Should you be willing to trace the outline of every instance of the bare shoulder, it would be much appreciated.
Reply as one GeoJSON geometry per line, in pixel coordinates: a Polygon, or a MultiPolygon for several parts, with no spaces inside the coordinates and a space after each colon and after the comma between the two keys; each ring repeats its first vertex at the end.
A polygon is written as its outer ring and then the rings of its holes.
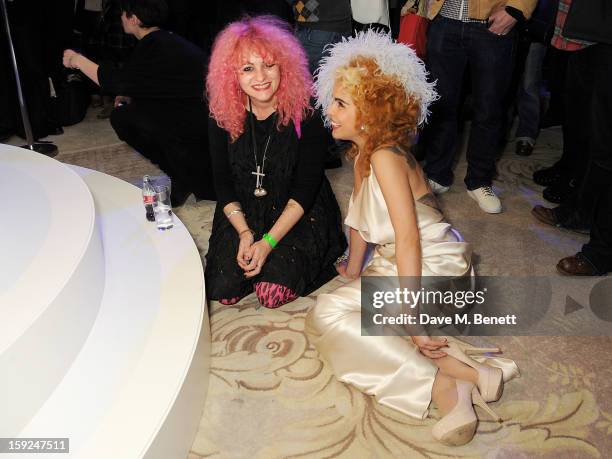
{"type": "Polygon", "coordinates": [[[403,163],[407,165],[410,169],[416,169],[418,165],[417,161],[411,153],[403,148],[398,146],[390,145],[378,148],[372,155],[372,162],[374,156],[380,152],[384,152],[383,156],[392,156],[396,157],[399,161],[395,164],[403,163]]]}
{"type": "Polygon", "coordinates": [[[389,172],[394,171],[395,173],[400,172],[404,173],[408,171],[410,165],[404,154],[399,154],[395,149],[387,147],[383,147],[376,150],[370,157],[370,161],[375,171],[384,171],[389,172]]]}
{"type": "Polygon", "coordinates": [[[399,155],[392,150],[387,148],[380,148],[371,155],[370,160],[372,168],[380,184],[389,183],[389,186],[396,186],[400,183],[409,181],[410,169],[405,157],[399,155]]]}

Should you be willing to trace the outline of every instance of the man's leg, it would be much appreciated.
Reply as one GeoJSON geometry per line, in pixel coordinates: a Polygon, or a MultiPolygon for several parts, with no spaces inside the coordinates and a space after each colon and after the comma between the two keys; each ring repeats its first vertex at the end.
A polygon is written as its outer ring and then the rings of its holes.
{"type": "Polygon", "coordinates": [[[589,113],[589,106],[592,95],[592,81],[589,55],[591,51],[587,48],[570,54],[566,74],[565,99],[564,103],[565,109],[563,128],[563,153],[559,163],[561,170],[565,177],[581,180],[586,168],[589,137],[588,132],[589,121],[587,120],[589,113]]]}
{"type": "Polygon", "coordinates": [[[548,63],[548,70],[544,76],[550,93],[549,104],[541,122],[542,129],[562,124],[565,111],[564,107],[565,95],[565,79],[567,68],[568,59],[571,52],[567,51],[559,50],[549,45],[547,52],[546,60],[548,63]]]}
{"type": "MultiPolygon", "coordinates": [[[[582,251],[576,255],[565,258],[559,262],[556,268],[564,274],[577,275],[588,275],[601,274],[612,271],[612,148],[612,88],[610,84],[612,77],[612,46],[599,44],[592,47],[589,51],[589,65],[584,68],[585,74],[583,80],[592,82],[593,95],[588,106],[584,107],[583,112],[587,120],[587,130],[586,134],[589,138],[589,144],[583,146],[585,153],[591,157],[579,191],[572,205],[565,204],[553,209],[546,209],[556,225],[567,227],[573,222],[584,221],[591,229],[589,242],[583,246],[582,251]]],[[[544,212],[540,206],[539,213],[544,212]]]]}
{"type": "Polygon", "coordinates": [[[525,63],[525,67],[519,91],[518,104],[518,112],[519,124],[516,133],[516,142],[525,141],[533,147],[538,136],[540,119],[541,105],[542,68],[546,47],[543,43],[534,42],[530,44],[529,51],[525,63]]]}
{"type": "MultiPolygon", "coordinates": [[[[563,124],[563,120],[565,116],[565,84],[569,57],[572,52],[568,51],[561,51],[549,45],[547,54],[548,68],[545,77],[550,94],[549,104],[540,124],[541,129],[543,129],[563,124]]],[[[547,187],[561,183],[565,180],[562,173],[561,159],[553,164],[536,170],[533,175],[533,179],[536,184],[547,187]]]]}
{"type": "Polygon", "coordinates": [[[426,151],[426,162],[425,171],[429,178],[443,186],[451,185],[453,178],[452,167],[454,162],[458,130],[457,120],[462,83],[467,60],[462,34],[465,24],[457,21],[438,16],[430,23],[427,42],[427,63],[430,74],[431,80],[437,81],[436,88],[441,98],[432,105],[432,116],[424,132],[424,139],[426,151]]]}
{"type": "Polygon", "coordinates": [[[550,185],[543,192],[543,197],[550,202],[567,205],[574,207],[578,191],[588,163],[588,144],[590,140],[588,132],[590,128],[590,105],[593,92],[593,73],[590,68],[595,64],[593,57],[593,46],[583,50],[572,52],[569,58],[566,77],[565,107],[566,111],[563,126],[563,155],[556,165],[560,174],[559,182],[550,185]]]}
{"type": "Polygon", "coordinates": [[[582,246],[582,250],[575,255],[564,258],[557,263],[557,268],[562,274],[571,275],[603,275],[612,271],[612,169],[603,169],[596,166],[591,162],[585,179],[594,180],[599,185],[591,220],[590,238],[588,242],[582,246]]]}
{"type": "Polygon", "coordinates": [[[491,186],[495,171],[495,164],[498,153],[498,148],[503,119],[503,102],[509,87],[513,66],[513,57],[515,42],[515,32],[513,31],[504,36],[500,36],[488,31],[485,25],[479,24],[470,24],[470,36],[471,40],[468,53],[472,79],[472,92],[474,100],[473,115],[467,153],[468,170],[465,180],[468,190],[475,190],[482,187],[491,186]]]}
{"type": "Polygon", "coordinates": [[[582,252],[589,261],[602,273],[612,271],[612,88],[609,84],[612,80],[612,45],[600,44],[592,49],[591,63],[594,74],[593,83],[593,96],[590,109],[591,114],[589,134],[590,138],[590,161],[580,191],[578,204],[584,212],[588,212],[593,205],[590,241],[582,247],[582,252]]]}
{"type": "Polygon", "coordinates": [[[582,253],[593,265],[600,273],[612,272],[612,171],[601,170],[600,173],[604,175],[608,185],[602,190],[597,198],[596,204],[591,225],[590,239],[582,248],[582,253]]]}

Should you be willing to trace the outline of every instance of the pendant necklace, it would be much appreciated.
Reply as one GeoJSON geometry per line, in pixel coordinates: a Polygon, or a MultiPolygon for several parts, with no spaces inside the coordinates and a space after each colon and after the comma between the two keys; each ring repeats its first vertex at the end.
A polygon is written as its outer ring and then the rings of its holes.
{"type": "Polygon", "coordinates": [[[251,173],[256,176],[256,185],[253,193],[255,197],[261,198],[267,195],[267,191],[263,187],[263,179],[265,176],[264,170],[267,152],[269,144],[275,129],[277,113],[275,113],[270,131],[266,140],[262,158],[261,166],[259,165],[258,160],[257,144],[255,132],[254,115],[251,100],[249,96],[249,105],[250,113],[249,115],[254,157],[256,170],[251,173]]]}

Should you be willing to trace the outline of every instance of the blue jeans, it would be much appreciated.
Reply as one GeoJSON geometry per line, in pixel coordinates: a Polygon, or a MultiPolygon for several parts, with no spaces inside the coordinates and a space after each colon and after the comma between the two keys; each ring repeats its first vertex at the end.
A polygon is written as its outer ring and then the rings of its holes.
{"type": "Polygon", "coordinates": [[[495,170],[495,164],[504,116],[503,102],[510,85],[515,45],[515,30],[501,37],[489,31],[484,23],[467,23],[438,16],[430,23],[427,39],[427,62],[432,81],[437,81],[436,88],[441,98],[432,106],[432,117],[426,129],[426,162],[425,171],[429,178],[444,186],[449,186],[453,180],[452,168],[455,157],[458,133],[458,116],[464,72],[469,68],[471,74],[473,102],[473,115],[467,153],[468,168],[465,182],[469,190],[491,185],[495,170]]]}
{"type": "Polygon", "coordinates": [[[532,42],[529,47],[529,51],[526,58],[524,71],[518,93],[518,101],[517,105],[519,122],[516,134],[517,140],[526,140],[533,145],[539,133],[541,106],[542,72],[543,62],[547,48],[544,43],[532,42]]]}
{"type": "Polygon", "coordinates": [[[296,27],[296,35],[307,53],[310,71],[314,74],[315,71],[324,52],[324,47],[329,44],[333,44],[340,41],[344,35],[340,33],[328,31],[311,29],[311,28],[303,26],[298,23],[296,27]]]}

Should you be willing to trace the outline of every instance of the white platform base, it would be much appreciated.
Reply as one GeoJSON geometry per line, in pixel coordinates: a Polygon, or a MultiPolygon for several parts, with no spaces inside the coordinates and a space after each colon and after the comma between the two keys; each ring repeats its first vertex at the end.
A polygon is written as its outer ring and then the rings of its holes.
{"type": "MultiPolygon", "coordinates": [[[[120,180],[88,169],[66,167],[56,161],[22,150],[0,146],[0,184],[7,164],[28,171],[33,170],[24,155],[32,155],[31,163],[47,162],[48,169],[61,169],[83,187],[73,187],[73,196],[61,204],[70,211],[73,202],[87,196],[94,212],[90,216],[90,233],[80,239],[86,241],[79,255],[72,257],[73,271],[65,280],[64,287],[72,287],[77,302],[62,301],[63,289],[54,297],[49,289],[41,293],[44,305],[32,305],[28,321],[24,319],[9,340],[0,341],[0,374],[15,374],[10,386],[0,381],[1,402],[19,400],[23,403],[10,403],[0,418],[0,437],[66,437],[70,439],[70,454],[47,457],[93,458],[185,458],[195,436],[207,393],[210,339],[201,261],[194,242],[178,218],[172,231],[160,232],[145,219],[139,189],[120,180]],[[36,371],[36,366],[22,362],[37,362],[41,371],[36,371]]],[[[23,304],[4,300],[17,298],[16,290],[5,286],[0,291],[0,311],[5,325],[23,304]]],[[[65,188],[64,183],[45,179],[40,188],[49,188],[48,201],[56,199],[54,187],[65,188]]],[[[69,227],[83,215],[74,211],[72,217],[59,219],[59,224],[69,227]]],[[[36,265],[40,260],[36,254],[28,260],[22,256],[21,266],[36,265]]],[[[59,249],[69,250],[74,246],[68,237],[59,249]]],[[[55,260],[43,260],[49,273],[53,270],[55,260]]],[[[38,286],[30,280],[30,289],[38,286]]]]}

